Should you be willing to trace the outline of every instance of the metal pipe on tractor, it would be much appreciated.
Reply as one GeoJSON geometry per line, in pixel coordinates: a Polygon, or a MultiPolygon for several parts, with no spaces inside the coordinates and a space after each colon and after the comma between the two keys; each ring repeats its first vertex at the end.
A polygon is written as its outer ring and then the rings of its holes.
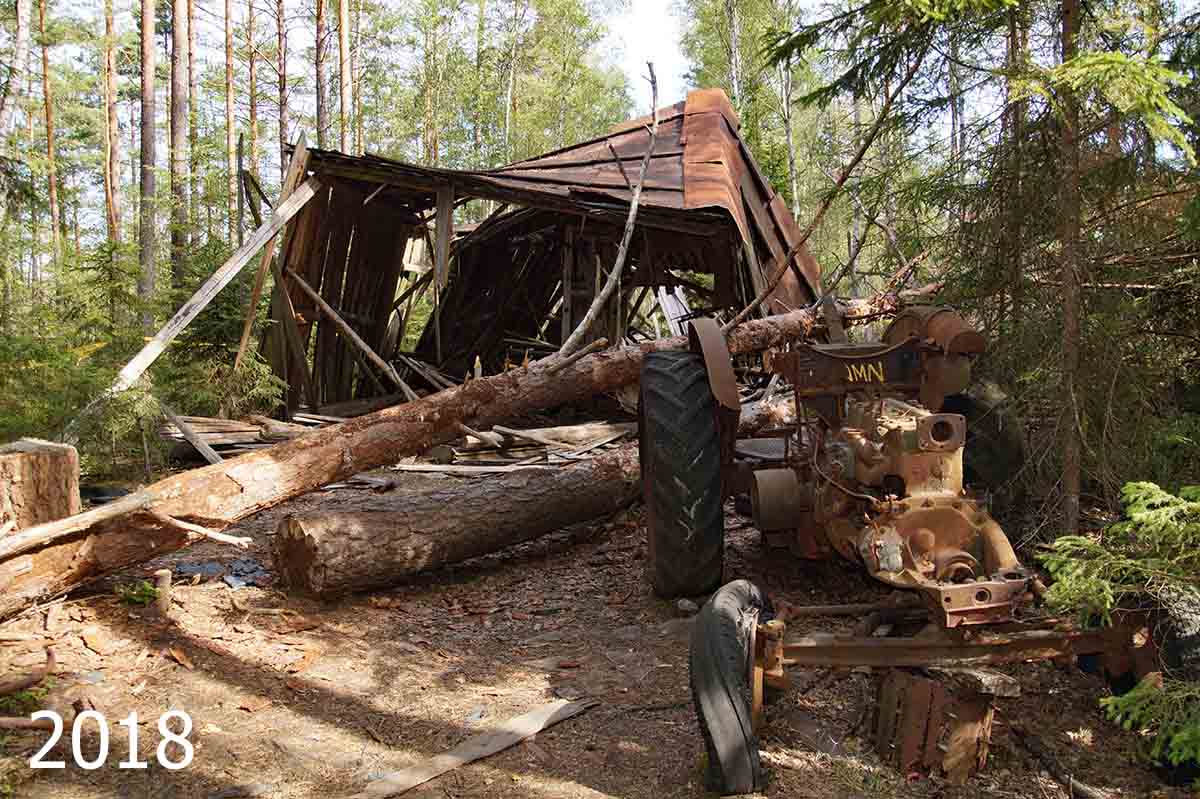
{"type": "MultiPolygon", "coordinates": [[[[648,567],[655,592],[664,597],[713,594],[693,626],[689,671],[697,713],[708,751],[709,788],[725,793],[748,792],[763,786],[754,727],[761,722],[763,685],[786,686],[785,665],[842,666],[976,667],[1032,659],[1113,651],[1130,643],[1127,630],[1088,635],[1061,625],[1020,624],[1021,609],[1032,604],[1041,586],[1033,572],[1021,564],[1001,527],[989,514],[984,498],[964,486],[965,416],[941,411],[947,398],[968,389],[972,359],[984,351],[986,341],[951,308],[913,306],[898,315],[877,343],[849,343],[832,304],[824,307],[829,343],[801,343],[765,354],[767,367],[791,385],[796,399],[797,425],[777,432],[783,443],[775,463],[740,459],[736,430],[739,406],[731,359],[715,322],[695,319],[690,327],[691,352],[659,352],[646,357],[641,376],[640,453],[648,527],[648,567]],[[812,560],[841,555],[884,583],[916,592],[926,627],[914,638],[852,637],[787,639],[785,622],[774,618],[769,598],[744,579],[723,586],[723,502],[726,496],[749,493],[755,522],[766,544],[812,560]]],[[[949,725],[951,734],[904,743],[887,754],[902,769],[925,766],[964,778],[985,761],[992,699],[982,687],[959,703],[972,722],[968,731],[938,687],[924,686],[925,706],[905,711],[929,715],[914,726],[949,725]]],[[[897,734],[895,700],[880,710],[882,736],[897,734]]]]}

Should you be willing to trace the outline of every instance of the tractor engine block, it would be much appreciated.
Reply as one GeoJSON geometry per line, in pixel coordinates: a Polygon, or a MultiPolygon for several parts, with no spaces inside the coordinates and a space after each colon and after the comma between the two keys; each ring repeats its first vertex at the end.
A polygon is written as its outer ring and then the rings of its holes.
{"type": "Polygon", "coordinates": [[[955,330],[949,340],[974,344],[957,315],[940,308],[924,312],[916,325],[906,319],[905,338],[873,345],[809,345],[774,358],[773,368],[788,378],[796,390],[797,404],[813,412],[819,421],[801,425],[795,436],[787,468],[755,471],[751,499],[756,523],[770,541],[785,543],[801,557],[822,558],[833,552],[863,565],[873,577],[897,587],[918,590],[942,626],[947,628],[1007,621],[1028,597],[1032,575],[1020,564],[1007,537],[981,500],[963,487],[963,454],[968,432],[963,415],[928,410],[922,400],[940,407],[944,394],[963,388],[969,377],[968,353],[939,344],[934,336],[922,336],[921,320],[936,319],[939,326],[955,330]]]}

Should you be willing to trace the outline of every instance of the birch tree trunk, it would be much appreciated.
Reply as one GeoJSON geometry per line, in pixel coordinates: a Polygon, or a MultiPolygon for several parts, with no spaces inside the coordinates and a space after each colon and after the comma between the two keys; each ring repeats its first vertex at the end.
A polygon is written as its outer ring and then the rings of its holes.
{"type": "Polygon", "coordinates": [[[61,257],[61,211],[59,203],[55,142],[54,96],[52,86],[49,52],[49,43],[46,30],[46,12],[47,0],[40,0],[39,9],[39,27],[41,43],[42,65],[42,76],[46,137],[48,196],[51,224],[52,264],[57,270],[61,257]]]}
{"type": "Polygon", "coordinates": [[[155,292],[156,276],[156,178],[155,174],[156,146],[155,116],[156,112],[155,84],[156,54],[154,38],[155,0],[141,0],[141,81],[139,243],[140,274],[138,285],[138,295],[142,305],[142,323],[144,331],[149,335],[155,333],[153,315],[150,306],[155,292]]]}
{"type": "Polygon", "coordinates": [[[13,106],[17,105],[20,98],[20,90],[13,87],[19,87],[22,72],[28,72],[31,16],[31,0],[16,0],[15,9],[16,14],[13,57],[12,67],[0,98],[0,137],[7,136],[13,106]]]}
{"type": "Polygon", "coordinates": [[[188,233],[187,133],[188,87],[187,75],[188,43],[187,0],[172,0],[172,39],[170,81],[171,85],[170,104],[170,139],[169,148],[171,208],[171,268],[173,288],[178,289],[183,286],[185,277],[188,233]]]}

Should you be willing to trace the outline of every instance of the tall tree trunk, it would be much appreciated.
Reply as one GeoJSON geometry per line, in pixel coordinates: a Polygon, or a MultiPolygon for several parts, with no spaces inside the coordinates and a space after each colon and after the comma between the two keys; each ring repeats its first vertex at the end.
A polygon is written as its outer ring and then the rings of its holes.
{"type": "MultiPolygon", "coordinates": [[[[1008,204],[1007,236],[1008,242],[1010,308],[1009,313],[1009,329],[1014,330],[1021,324],[1023,296],[1022,284],[1023,272],[1023,216],[1025,209],[1023,196],[1024,186],[1024,144],[1027,109],[1027,100],[1021,99],[1013,103],[1009,110],[1010,186],[1006,200],[1008,204]]],[[[1027,29],[1022,8],[1009,11],[1008,28],[1008,56],[1009,82],[1023,73],[1027,59],[1027,29]]],[[[1011,83],[1006,94],[1011,97],[1014,93],[1011,83]]]]}
{"type": "Polygon", "coordinates": [[[259,161],[258,120],[257,63],[257,42],[255,36],[255,11],[252,1],[248,7],[246,31],[249,77],[248,85],[249,103],[249,171],[256,175],[259,161]]]}
{"type": "Polygon", "coordinates": [[[737,0],[725,0],[725,9],[729,33],[729,54],[731,98],[734,108],[741,112],[742,90],[742,69],[740,48],[741,32],[741,25],[737,0]]]}
{"type": "Polygon", "coordinates": [[[475,165],[477,169],[485,167],[482,151],[482,124],[484,84],[484,56],[486,25],[486,0],[478,0],[477,10],[475,50],[475,90],[474,105],[472,117],[472,141],[475,165]]]}
{"type": "Polygon", "coordinates": [[[115,37],[112,0],[105,0],[104,6],[105,22],[105,40],[103,66],[105,117],[105,130],[104,176],[108,241],[115,246],[120,243],[121,204],[120,195],[120,136],[117,101],[117,73],[115,59],[115,37]]]}
{"type": "Polygon", "coordinates": [[[785,131],[785,144],[787,151],[789,180],[792,196],[792,212],[794,217],[799,218],[800,210],[800,197],[798,176],[796,164],[792,111],[793,79],[792,72],[793,66],[790,56],[784,63],[780,65],[782,117],[785,131]]]}
{"type": "Polygon", "coordinates": [[[339,69],[339,130],[340,134],[339,147],[340,151],[347,154],[351,153],[351,87],[350,23],[349,0],[338,0],[339,69]]]}
{"type": "Polygon", "coordinates": [[[187,136],[188,84],[187,80],[188,40],[187,0],[172,0],[172,28],[170,113],[171,117],[169,154],[170,166],[170,188],[172,200],[171,251],[172,285],[177,289],[183,286],[186,271],[187,237],[188,227],[187,136]]]}
{"type": "Polygon", "coordinates": [[[519,18],[517,14],[517,0],[514,0],[513,11],[513,21],[511,35],[506,93],[505,97],[504,146],[504,162],[512,162],[511,141],[512,116],[513,110],[519,34],[519,27],[524,18],[528,4],[527,1],[523,7],[519,18]]]}
{"type": "Polygon", "coordinates": [[[196,47],[195,0],[187,0],[187,36],[188,40],[187,69],[188,93],[187,102],[188,136],[188,155],[189,203],[187,211],[188,224],[185,234],[191,245],[195,247],[200,237],[194,232],[198,229],[199,209],[201,201],[201,180],[198,141],[198,106],[199,100],[198,81],[199,77],[196,68],[196,47]]]}
{"type": "Polygon", "coordinates": [[[151,335],[154,331],[153,315],[150,308],[156,285],[156,211],[155,148],[156,140],[155,121],[156,109],[155,86],[156,54],[154,37],[155,21],[155,0],[141,0],[141,84],[139,250],[140,270],[138,293],[142,306],[142,323],[144,331],[151,335]]]}
{"type": "Polygon", "coordinates": [[[13,59],[8,78],[0,95],[0,137],[7,136],[12,109],[18,102],[20,93],[18,88],[22,71],[27,73],[29,62],[30,26],[31,18],[31,0],[16,0],[16,24],[13,59]]]}
{"type": "MultiPolygon", "coordinates": [[[[1081,330],[1080,272],[1082,261],[1080,251],[1080,159],[1078,135],[1079,116],[1078,99],[1069,87],[1064,87],[1061,98],[1060,162],[1062,173],[1058,199],[1063,321],[1062,346],[1062,373],[1065,413],[1060,429],[1063,458],[1062,484],[1063,494],[1063,526],[1068,533],[1078,530],[1081,486],[1081,455],[1080,404],[1078,400],[1081,330]]],[[[1079,0],[1063,0],[1061,11],[1062,62],[1066,63],[1076,56],[1080,7],[1079,0]]]]}
{"type": "Polygon", "coordinates": [[[361,38],[362,0],[356,0],[354,10],[352,25],[352,31],[354,38],[351,54],[352,100],[355,145],[354,150],[355,154],[361,156],[364,151],[364,119],[362,111],[361,59],[361,38]]]}
{"type": "Polygon", "coordinates": [[[281,182],[286,174],[288,160],[286,155],[288,114],[287,87],[287,66],[286,55],[287,51],[286,16],[284,0],[277,0],[276,8],[277,30],[277,62],[276,66],[278,81],[278,131],[280,150],[280,160],[281,182]]]}
{"type": "Polygon", "coordinates": [[[46,31],[46,12],[47,0],[40,0],[39,9],[39,28],[41,41],[43,94],[45,115],[48,195],[51,223],[52,265],[57,269],[61,256],[61,211],[59,203],[55,149],[54,102],[50,70],[49,44],[46,31]]]}
{"type": "Polygon", "coordinates": [[[225,0],[224,36],[225,54],[225,138],[227,181],[226,193],[228,241],[231,246],[237,238],[237,215],[236,211],[237,179],[235,129],[234,100],[234,62],[233,37],[232,0],[225,0]]]}
{"type": "Polygon", "coordinates": [[[326,146],[326,137],[328,126],[327,91],[325,61],[325,48],[327,35],[326,6],[325,0],[316,0],[315,17],[315,41],[314,56],[316,103],[316,135],[318,148],[323,150],[326,146]]]}

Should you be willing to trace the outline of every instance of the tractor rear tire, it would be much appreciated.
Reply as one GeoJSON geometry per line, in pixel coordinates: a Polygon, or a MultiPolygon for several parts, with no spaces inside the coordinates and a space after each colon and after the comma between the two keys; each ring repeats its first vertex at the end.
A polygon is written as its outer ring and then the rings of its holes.
{"type": "Polygon", "coordinates": [[[750,660],[751,633],[755,625],[769,619],[772,614],[770,602],[757,586],[747,580],[737,580],[722,587],[704,606],[695,618],[691,635],[689,654],[689,679],[694,706],[707,753],[706,788],[723,795],[762,791],[765,781],[759,755],[759,744],[753,726],[748,667],[750,660]]]}
{"type": "Polygon", "coordinates": [[[653,590],[661,598],[705,595],[720,586],[723,575],[724,528],[720,446],[716,404],[702,356],[689,352],[669,351],[647,354],[641,371],[639,412],[639,452],[643,493],[647,518],[647,563],[653,590]]]}

